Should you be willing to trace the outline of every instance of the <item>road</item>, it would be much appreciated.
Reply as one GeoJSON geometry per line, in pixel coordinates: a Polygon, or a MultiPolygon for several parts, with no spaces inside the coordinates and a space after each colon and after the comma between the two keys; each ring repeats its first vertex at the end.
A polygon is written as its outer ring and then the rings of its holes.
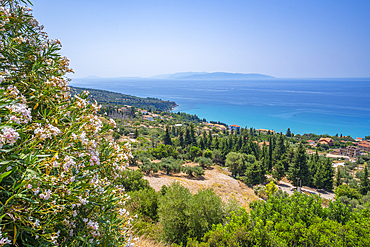
{"type": "MultiPolygon", "coordinates": [[[[308,189],[307,187],[303,187],[302,190],[313,194],[317,194],[321,196],[321,197],[325,199],[332,200],[334,199],[335,195],[333,192],[329,192],[324,190],[317,190],[313,188],[308,189]]],[[[289,194],[290,195],[292,195],[295,191],[296,187],[288,183],[280,181],[278,187],[289,194]]]]}

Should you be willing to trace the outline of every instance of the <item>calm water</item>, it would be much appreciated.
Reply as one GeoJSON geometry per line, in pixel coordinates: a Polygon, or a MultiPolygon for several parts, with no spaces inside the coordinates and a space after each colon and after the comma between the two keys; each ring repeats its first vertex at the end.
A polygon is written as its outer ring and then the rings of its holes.
{"type": "Polygon", "coordinates": [[[185,80],[143,80],[95,79],[87,80],[73,80],[71,86],[87,87],[108,90],[143,97],[155,97],[176,102],[179,106],[174,110],[197,115],[201,118],[233,124],[250,127],[272,129],[276,131],[285,133],[288,127],[293,133],[337,134],[350,135],[354,137],[363,137],[370,134],[370,79],[317,79],[313,80],[293,79],[249,80],[232,80],[228,81],[204,80],[195,81],[185,80]]]}

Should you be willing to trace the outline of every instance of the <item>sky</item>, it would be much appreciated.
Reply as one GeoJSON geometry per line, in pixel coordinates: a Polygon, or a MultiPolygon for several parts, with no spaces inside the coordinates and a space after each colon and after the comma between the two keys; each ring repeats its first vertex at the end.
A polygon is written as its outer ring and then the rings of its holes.
{"type": "Polygon", "coordinates": [[[34,15],[45,28],[51,38],[60,39],[63,45],[61,54],[69,58],[75,73],[71,78],[79,78],[93,75],[101,77],[148,77],[156,75],[190,71],[203,72],[261,73],[281,78],[327,78],[350,77],[370,77],[370,0],[345,0],[262,0],[258,1],[238,0],[171,0],[40,0],[32,0],[34,15]]]}

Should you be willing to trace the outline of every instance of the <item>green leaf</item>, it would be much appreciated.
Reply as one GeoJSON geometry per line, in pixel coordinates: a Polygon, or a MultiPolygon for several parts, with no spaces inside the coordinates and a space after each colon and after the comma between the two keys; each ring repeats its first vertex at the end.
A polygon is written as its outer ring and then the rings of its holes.
{"type": "Polygon", "coordinates": [[[12,170],[9,171],[4,173],[3,172],[0,176],[0,182],[6,177],[12,173],[12,170]]]}

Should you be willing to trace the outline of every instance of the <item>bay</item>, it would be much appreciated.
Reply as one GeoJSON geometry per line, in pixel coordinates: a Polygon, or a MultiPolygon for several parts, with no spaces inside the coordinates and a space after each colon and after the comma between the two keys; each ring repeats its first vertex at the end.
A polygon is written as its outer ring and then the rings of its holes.
{"type": "Polygon", "coordinates": [[[75,79],[71,81],[72,86],[102,89],[142,97],[154,97],[166,100],[175,101],[179,106],[175,108],[174,112],[183,112],[196,115],[200,118],[248,127],[269,129],[285,133],[288,127],[293,133],[300,134],[309,133],[334,135],[338,134],[349,135],[355,138],[370,135],[370,79],[279,79],[257,80],[156,80],[150,79],[97,78],[93,79],[75,79]]]}

